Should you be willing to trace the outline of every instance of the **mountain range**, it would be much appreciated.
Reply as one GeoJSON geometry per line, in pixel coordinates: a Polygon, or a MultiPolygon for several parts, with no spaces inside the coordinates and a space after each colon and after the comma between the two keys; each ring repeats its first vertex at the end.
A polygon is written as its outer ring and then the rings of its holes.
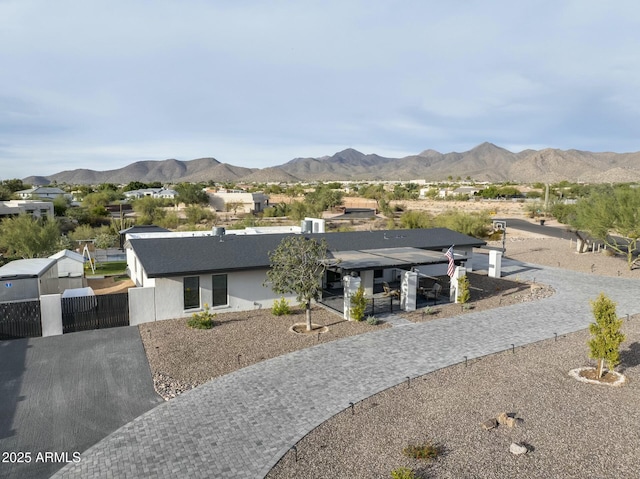
{"type": "Polygon", "coordinates": [[[523,183],[564,181],[595,183],[607,183],[640,181],[640,152],[628,153],[598,152],[553,149],[529,150],[514,153],[490,143],[485,142],[466,152],[441,153],[434,150],[426,150],[418,154],[399,158],[390,158],[372,154],[365,154],[353,149],[347,149],[330,156],[315,158],[297,158],[278,166],[263,168],[245,168],[219,162],[214,158],[203,158],[186,161],[171,159],[160,161],[140,161],[119,169],[100,171],[81,169],[60,172],[49,176],[32,176],[22,180],[26,183],[35,185],[60,184],[98,184],[103,183],[126,184],[132,181],[170,183],[187,182],[237,182],[250,183],[273,182],[295,182],[345,180],[418,180],[437,181],[451,178],[472,179],[476,181],[500,182],[509,181],[523,183]]]}

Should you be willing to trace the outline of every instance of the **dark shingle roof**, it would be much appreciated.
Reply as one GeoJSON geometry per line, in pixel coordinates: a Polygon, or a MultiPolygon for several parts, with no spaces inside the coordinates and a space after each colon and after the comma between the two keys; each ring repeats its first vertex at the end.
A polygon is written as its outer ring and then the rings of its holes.
{"type": "MultiPolygon", "coordinates": [[[[131,239],[129,243],[150,278],[212,273],[226,271],[268,268],[270,264],[268,253],[276,249],[283,238],[292,234],[283,234],[241,235],[150,238],[131,239]]],[[[366,250],[399,247],[411,247],[439,251],[447,248],[454,244],[458,247],[468,246],[479,247],[485,245],[484,241],[445,228],[423,229],[325,233],[315,233],[304,236],[319,239],[326,239],[330,251],[366,250]]]]}

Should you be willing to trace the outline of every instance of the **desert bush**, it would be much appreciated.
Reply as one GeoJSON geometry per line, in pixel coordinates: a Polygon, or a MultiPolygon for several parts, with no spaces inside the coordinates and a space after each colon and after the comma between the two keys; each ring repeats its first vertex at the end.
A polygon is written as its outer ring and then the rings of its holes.
{"type": "Polygon", "coordinates": [[[204,307],[204,311],[197,313],[193,313],[191,318],[188,320],[187,324],[190,328],[197,329],[209,329],[213,328],[214,324],[214,319],[217,315],[209,311],[209,306],[205,303],[204,307]]]}
{"type": "Polygon", "coordinates": [[[374,326],[379,324],[379,319],[374,316],[368,316],[366,320],[367,324],[374,326]]]}
{"type": "Polygon", "coordinates": [[[394,479],[416,479],[416,476],[413,470],[409,468],[404,467],[400,467],[391,471],[391,478],[394,479]]]}
{"type": "Polygon", "coordinates": [[[287,315],[291,314],[291,310],[288,301],[283,297],[279,300],[275,300],[271,310],[273,315],[278,316],[287,315]]]}
{"type": "Polygon", "coordinates": [[[352,320],[358,321],[362,321],[364,318],[367,300],[365,294],[362,284],[352,296],[350,300],[350,316],[352,320]]]}
{"type": "Polygon", "coordinates": [[[402,452],[405,456],[416,459],[433,459],[440,455],[442,451],[442,447],[440,445],[429,442],[423,444],[417,445],[409,445],[404,448],[402,452]]]}
{"type": "Polygon", "coordinates": [[[463,304],[467,303],[470,299],[470,286],[468,277],[465,274],[458,279],[458,294],[457,298],[458,302],[463,304]]]}

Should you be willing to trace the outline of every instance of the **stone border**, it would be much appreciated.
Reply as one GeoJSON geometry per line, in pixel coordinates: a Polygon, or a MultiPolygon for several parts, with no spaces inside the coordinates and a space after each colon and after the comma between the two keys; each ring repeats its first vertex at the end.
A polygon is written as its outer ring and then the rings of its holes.
{"type": "Polygon", "coordinates": [[[626,381],[626,377],[623,375],[614,371],[607,371],[619,378],[613,383],[608,383],[595,380],[588,379],[581,376],[580,373],[583,371],[596,369],[592,367],[583,367],[570,370],[569,373],[570,376],[579,381],[585,383],[601,385],[615,387],[619,387],[623,385],[626,381]]]}
{"type": "Polygon", "coordinates": [[[328,332],[328,327],[312,323],[312,329],[311,331],[299,332],[295,330],[296,325],[297,326],[305,326],[306,328],[306,323],[294,323],[289,329],[289,331],[294,333],[297,334],[317,334],[324,333],[328,332]]]}

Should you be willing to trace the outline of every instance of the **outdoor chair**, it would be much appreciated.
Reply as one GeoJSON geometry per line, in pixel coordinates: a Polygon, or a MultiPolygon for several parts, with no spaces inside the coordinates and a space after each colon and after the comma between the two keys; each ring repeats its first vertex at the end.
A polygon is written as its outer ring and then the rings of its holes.
{"type": "Polygon", "coordinates": [[[433,299],[436,303],[442,291],[442,287],[439,282],[438,284],[437,281],[431,288],[427,289],[424,290],[424,296],[427,300],[432,299],[433,299]]]}
{"type": "Polygon", "coordinates": [[[384,290],[383,296],[388,296],[400,298],[400,291],[392,289],[391,288],[387,282],[383,282],[383,292],[384,290]]]}

